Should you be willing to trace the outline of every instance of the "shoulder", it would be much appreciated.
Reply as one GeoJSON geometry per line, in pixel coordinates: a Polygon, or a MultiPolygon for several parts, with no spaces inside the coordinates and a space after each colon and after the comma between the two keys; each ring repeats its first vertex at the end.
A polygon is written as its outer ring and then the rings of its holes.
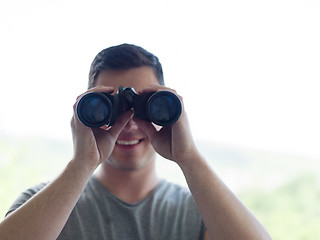
{"type": "Polygon", "coordinates": [[[48,183],[42,183],[35,185],[22,192],[18,198],[17,199],[17,200],[21,199],[19,200],[25,200],[23,199],[27,200],[32,197],[32,196],[36,194],[44,188],[48,183]]]}
{"type": "Polygon", "coordinates": [[[34,195],[44,188],[48,183],[41,183],[36,185],[35,185],[26,190],[21,194],[23,194],[28,197],[28,196],[32,196],[34,195]]]}
{"type": "Polygon", "coordinates": [[[18,208],[26,202],[32,197],[44,188],[47,184],[48,183],[42,183],[35,185],[27,189],[21,193],[11,206],[8,211],[6,215],[7,215],[11,212],[17,209],[18,208]]]}

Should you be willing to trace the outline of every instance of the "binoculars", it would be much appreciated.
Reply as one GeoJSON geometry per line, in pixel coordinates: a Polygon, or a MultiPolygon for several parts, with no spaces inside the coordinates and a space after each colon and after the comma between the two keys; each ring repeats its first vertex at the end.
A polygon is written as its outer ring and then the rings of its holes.
{"type": "Polygon", "coordinates": [[[141,94],[137,94],[133,88],[124,88],[120,86],[117,94],[113,95],[101,92],[94,92],[88,93],[81,97],[77,105],[77,115],[80,121],[85,125],[92,128],[100,127],[105,125],[112,126],[120,115],[126,110],[133,109],[135,116],[143,120],[148,121],[161,126],[168,126],[176,122],[180,117],[182,110],[181,100],[174,93],[167,91],[153,92],[149,92],[141,94]]]}

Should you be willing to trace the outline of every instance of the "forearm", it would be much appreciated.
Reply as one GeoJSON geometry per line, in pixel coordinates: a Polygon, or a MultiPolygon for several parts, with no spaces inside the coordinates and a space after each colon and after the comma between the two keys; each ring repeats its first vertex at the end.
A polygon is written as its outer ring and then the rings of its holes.
{"type": "Polygon", "coordinates": [[[56,239],[64,226],[71,212],[84,188],[94,169],[89,169],[82,168],[75,161],[71,161],[62,173],[54,180],[22,206],[3,220],[0,225],[0,233],[1,239],[15,240],[22,239],[43,240],[56,239]]]}
{"type": "Polygon", "coordinates": [[[180,166],[186,178],[189,187],[193,195],[205,224],[208,232],[212,239],[243,239],[247,240],[252,239],[271,239],[269,235],[265,229],[251,213],[231,191],[227,187],[217,175],[214,171],[212,171],[204,159],[200,155],[196,154],[192,159],[184,161],[180,166]]]}

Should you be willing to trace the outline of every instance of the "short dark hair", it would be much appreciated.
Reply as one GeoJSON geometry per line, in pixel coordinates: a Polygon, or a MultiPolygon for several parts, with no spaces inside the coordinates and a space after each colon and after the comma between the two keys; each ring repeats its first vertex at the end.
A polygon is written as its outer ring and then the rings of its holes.
{"type": "Polygon", "coordinates": [[[89,79],[88,88],[95,86],[97,77],[102,70],[128,70],[132,68],[146,66],[150,66],[153,70],[160,84],[160,85],[164,85],[164,82],[162,66],[158,58],[153,54],[149,52],[141,47],[135,45],[129,44],[121,44],[121,45],[110,47],[103,50],[97,54],[92,63],[90,69],[89,75],[89,79]]]}

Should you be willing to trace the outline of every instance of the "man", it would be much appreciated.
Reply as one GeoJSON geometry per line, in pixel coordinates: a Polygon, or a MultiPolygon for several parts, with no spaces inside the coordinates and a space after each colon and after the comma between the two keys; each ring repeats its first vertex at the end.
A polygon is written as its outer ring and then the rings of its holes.
{"type": "MultiPolygon", "coordinates": [[[[0,225],[0,233],[1,239],[110,239],[262,239],[270,239],[266,230],[230,191],[210,168],[195,146],[184,107],[180,119],[171,126],[159,127],[135,117],[131,110],[124,112],[111,127],[91,128],[84,126],[79,120],[76,114],[76,107],[81,95],[74,106],[74,114],[71,121],[74,149],[74,156],[61,174],[47,185],[43,184],[30,189],[17,199],[0,225]],[[178,164],[186,179],[191,193],[185,189],[160,179],[155,173],[155,163],[156,153],[178,164]]],[[[89,92],[99,92],[116,93],[119,86],[132,87],[139,93],[167,90],[177,94],[175,91],[164,86],[162,68],[157,57],[138,46],[124,44],[103,50],[97,55],[92,64],[89,76],[89,92]]]]}

